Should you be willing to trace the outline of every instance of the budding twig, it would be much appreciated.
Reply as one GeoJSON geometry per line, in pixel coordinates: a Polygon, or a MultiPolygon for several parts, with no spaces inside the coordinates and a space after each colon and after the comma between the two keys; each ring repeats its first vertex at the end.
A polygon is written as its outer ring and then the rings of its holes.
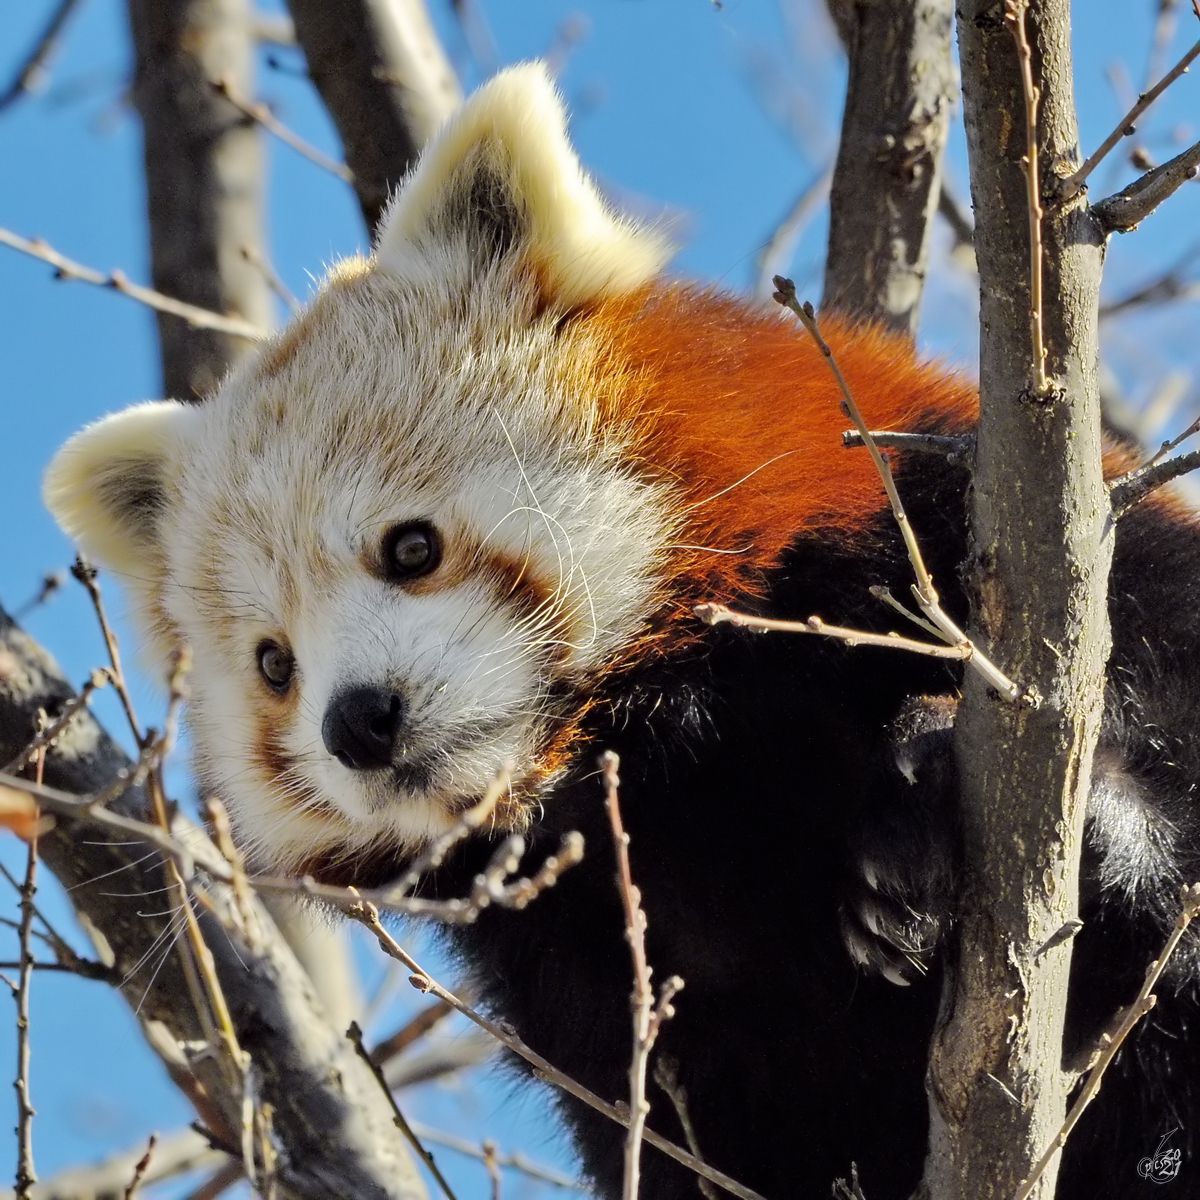
{"type": "Polygon", "coordinates": [[[354,173],[346,164],[329,157],[308,142],[278,119],[266,104],[248,100],[238,94],[230,82],[223,79],[213,81],[212,86],[215,91],[224,97],[248,119],[260,125],[279,140],[322,169],[353,185],[354,173]]]}
{"type": "MultiPolygon", "coordinates": [[[[447,1001],[453,1008],[530,1064],[536,1076],[558,1087],[616,1123],[628,1127],[631,1115],[623,1108],[606,1101],[558,1069],[528,1046],[510,1026],[493,1021],[479,1013],[435,980],[392,936],[380,922],[378,909],[372,903],[364,902],[345,910],[347,915],[365,926],[375,937],[383,953],[403,963],[412,973],[410,982],[421,991],[447,1001]]],[[[700,1176],[711,1181],[741,1200],[765,1200],[762,1196],[705,1163],[647,1127],[644,1140],[700,1176]]]]}
{"type": "Polygon", "coordinates": [[[1022,165],[1026,179],[1030,250],[1030,327],[1033,360],[1034,394],[1039,397],[1045,397],[1050,389],[1045,370],[1046,355],[1043,331],[1043,288],[1042,211],[1038,162],[1037,119],[1041,93],[1033,78],[1031,48],[1026,35],[1025,22],[1029,0],[1005,0],[1005,21],[1016,42],[1020,67],[1025,107],[1027,152],[1022,165]]]}
{"type": "Polygon", "coordinates": [[[352,1021],[346,1033],[347,1039],[351,1041],[359,1057],[366,1063],[388,1100],[393,1112],[393,1121],[433,1176],[448,1200],[456,1200],[455,1195],[439,1169],[432,1155],[422,1144],[400,1109],[395,1097],[384,1076],[382,1068],[365,1046],[361,1029],[356,1021],[352,1021]]]}
{"type": "MultiPolygon", "coordinates": [[[[925,643],[915,642],[907,648],[939,657],[961,658],[1006,700],[1032,705],[1037,703],[1036,695],[1022,689],[991,662],[944,611],[893,478],[890,466],[874,439],[830,347],[821,333],[812,304],[799,302],[791,280],[777,275],[774,299],[796,315],[817,344],[841,391],[844,411],[852,421],[877,470],[890,503],[894,519],[900,531],[916,579],[912,592],[922,612],[954,653],[942,655],[925,643]]],[[[811,618],[802,631],[823,633],[834,628],[841,639],[897,647],[899,640],[884,634],[881,642],[870,640],[881,636],[827,626],[820,622],[814,627],[811,618]]],[[[702,606],[718,615],[724,606],[702,606]]]]}
{"type": "Polygon", "coordinates": [[[618,866],[617,882],[625,913],[626,937],[631,949],[634,971],[634,986],[631,998],[633,1013],[633,1048],[630,1067],[630,1119],[626,1140],[622,1200],[637,1200],[640,1174],[640,1154],[649,1107],[645,1094],[645,1088],[649,1056],[663,1022],[674,1016],[673,997],[683,988],[683,980],[674,975],[665,981],[656,1006],[651,983],[652,971],[645,952],[646,917],[641,905],[641,892],[633,882],[628,852],[629,838],[623,827],[619,804],[618,755],[606,750],[600,761],[618,866]]]}
{"type": "Polygon", "coordinates": [[[1095,1060],[1077,1097],[1059,1130],[1035,1166],[1031,1174],[1018,1188],[1013,1200],[1028,1200],[1039,1180],[1056,1153],[1061,1149],[1084,1111],[1099,1091],[1104,1073],[1111,1064],[1124,1041],[1157,1000],[1153,990],[1191,922],[1200,912],[1200,883],[1184,886],[1181,893],[1182,907],[1175,924],[1158,958],[1150,964],[1143,984],[1133,1002],[1121,1013],[1116,1029],[1111,1033],[1104,1033],[1095,1060]]]}
{"type": "Polygon", "coordinates": [[[79,692],[64,703],[58,715],[31,740],[18,755],[0,770],[5,774],[16,774],[35,758],[40,750],[51,745],[73,720],[76,714],[87,706],[93,693],[111,682],[112,676],[109,670],[101,668],[94,670],[79,692]]]}
{"type": "MultiPolygon", "coordinates": [[[[18,1158],[15,1185],[15,1200],[29,1200],[32,1186],[37,1180],[33,1157],[32,1122],[35,1112],[31,1103],[29,1086],[30,1048],[29,1034],[30,1030],[29,998],[34,962],[31,941],[32,925],[35,913],[37,866],[37,836],[35,832],[28,842],[26,873],[21,889],[19,938],[20,966],[15,998],[17,1005],[17,1048],[18,1070],[15,1085],[18,1112],[17,1143],[18,1158]]],[[[41,780],[46,752],[43,748],[37,754],[37,781],[41,780]]]]}

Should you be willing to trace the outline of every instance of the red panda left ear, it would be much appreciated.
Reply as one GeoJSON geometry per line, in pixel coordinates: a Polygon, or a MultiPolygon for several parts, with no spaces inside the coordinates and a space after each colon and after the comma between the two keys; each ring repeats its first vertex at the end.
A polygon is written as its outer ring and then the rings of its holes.
{"type": "Polygon", "coordinates": [[[563,104],[543,64],[530,62],[505,70],[477,91],[440,132],[396,197],[384,221],[377,245],[378,268],[403,277],[467,273],[472,279],[493,262],[513,258],[534,268],[549,301],[572,307],[632,291],[656,277],[672,254],[664,233],[614,214],[585,174],[568,139],[563,104]]]}

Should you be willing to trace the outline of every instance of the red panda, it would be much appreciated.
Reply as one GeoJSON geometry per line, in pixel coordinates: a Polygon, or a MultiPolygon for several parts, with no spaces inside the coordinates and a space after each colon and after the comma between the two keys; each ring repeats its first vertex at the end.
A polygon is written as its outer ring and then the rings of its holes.
{"type": "MultiPolygon", "coordinates": [[[[152,653],[193,648],[191,720],[199,779],[224,799],[252,862],[337,883],[371,885],[389,879],[479,796],[501,761],[513,762],[513,786],[496,823],[423,884],[429,894],[461,891],[507,830],[525,830],[534,866],[572,828],[586,835],[586,859],[523,913],[492,911],[448,935],[486,1003],[550,1060],[608,1099],[622,1096],[629,1055],[628,958],[595,762],[602,749],[619,751],[634,873],[644,896],[653,969],[687,983],[655,1053],[674,1065],[703,1157],[771,1199],[823,1195],[854,1161],[870,1200],[907,1196],[919,1182],[928,1128],[922,1074],[940,988],[937,945],[953,914],[957,859],[952,731],[957,666],[885,650],[700,625],[692,610],[702,600],[886,631],[890,618],[868,586],[905,584],[908,566],[867,455],[842,448],[838,392],[814,345],[786,314],[659,276],[670,250],[658,232],[613,215],[582,171],[567,141],[561,104],[539,66],[502,72],[452,119],[393,203],[373,258],[336,267],[309,308],[200,405],[142,404],[78,433],[52,462],[45,489],[50,508],[87,553],[126,579],[152,653]]],[[[1192,515],[1160,498],[1127,515],[1117,536],[1108,719],[1094,779],[1083,931],[1078,938],[1067,1032],[1078,1050],[1129,997],[1160,941],[1178,883],[1198,866],[1196,819],[1200,532],[1192,515]]],[[[1186,955],[1066,1150],[1060,1197],[1131,1197],[1141,1183],[1135,1166],[1174,1124],[1189,1155],[1200,1080],[1194,955],[1186,955]]],[[[975,419],[974,389],[883,332],[828,321],[825,332],[871,425],[963,433],[975,419]]],[[[966,468],[936,456],[897,455],[897,477],[950,609],[963,619],[966,468]]],[[[623,1132],[568,1098],[561,1108],[600,1195],[618,1196],[623,1132]]],[[[647,1149],[642,1188],[657,1200],[695,1195],[695,1177],[647,1149]]],[[[655,1083],[650,1124],[684,1142],[677,1110],[655,1083]]],[[[1178,1180],[1176,1195],[1200,1196],[1199,1176],[1178,1180]]]]}

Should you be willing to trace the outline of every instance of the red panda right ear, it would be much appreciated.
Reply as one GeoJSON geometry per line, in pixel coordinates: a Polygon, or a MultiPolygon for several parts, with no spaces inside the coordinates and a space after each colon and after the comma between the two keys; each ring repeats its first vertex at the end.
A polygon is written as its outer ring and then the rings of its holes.
{"type": "Polygon", "coordinates": [[[191,405],[168,401],[140,404],[107,417],[77,433],[60,448],[47,470],[43,485],[44,502],[65,532],[97,563],[144,581],[159,574],[158,522],[168,496],[173,463],[179,460],[185,428],[200,415],[191,405]]]}
{"type": "Polygon", "coordinates": [[[656,277],[672,253],[664,233],[635,223],[612,212],[583,170],[568,139],[563,105],[543,63],[528,63],[505,70],[477,91],[435,138],[396,197],[384,221],[377,245],[378,269],[404,277],[447,273],[474,278],[491,262],[511,257],[533,266],[550,302],[569,308],[635,290],[656,277]]]}

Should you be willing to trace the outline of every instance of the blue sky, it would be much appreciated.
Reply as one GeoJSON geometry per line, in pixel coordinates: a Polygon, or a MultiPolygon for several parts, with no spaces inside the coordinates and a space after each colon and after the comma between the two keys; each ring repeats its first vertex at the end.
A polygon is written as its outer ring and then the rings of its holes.
{"type": "MultiPolygon", "coordinates": [[[[501,64],[571,47],[561,79],[581,155],[612,195],[633,208],[667,214],[686,239],[675,269],[735,290],[752,286],[757,252],[801,190],[819,174],[835,150],[844,68],[820,0],[728,0],[721,8],[706,0],[480,0],[501,64]]],[[[47,268],[0,247],[0,407],[7,442],[0,488],[0,597],[11,610],[34,592],[43,573],[68,564],[72,551],[39,505],[39,476],[54,449],[81,424],[158,391],[153,317],[126,298],[85,286],[55,282],[47,268]]],[[[123,98],[131,64],[120,0],[82,0],[42,92],[0,115],[0,224],[98,268],[122,267],[134,280],[148,278],[138,124],[123,98]]],[[[121,1001],[98,985],[43,974],[35,982],[33,1086],[37,1161],[42,1174],[186,1123],[189,1110],[162,1077],[121,1001]]],[[[277,143],[270,143],[270,242],[275,266],[294,292],[304,297],[329,262],[368,243],[346,185],[277,143]]],[[[1155,5],[1149,0],[1082,0],[1076,6],[1077,91],[1085,148],[1108,133],[1144,74],[1155,5]]],[[[1186,423],[1200,406],[1196,302],[1105,326],[1105,355],[1132,399],[1144,403],[1175,372],[1182,400],[1165,422],[1186,423]]],[[[422,1118],[570,1167],[569,1152],[553,1138],[543,1099],[494,1081],[462,1090],[431,1090],[413,1103],[422,1118]]],[[[1105,285],[1113,296],[1152,276],[1200,240],[1200,185],[1189,185],[1138,232],[1114,241],[1105,285]]],[[[921,332],[925,349],[971,370],[977,346],[972,282],[947,262],[942,229],[921,332]]],[[[101,646],[84,599],[70,587],[27,622],[78,681],[101,659],[101,646]]],[[[335,156],[338,142],[292,51],[281,50],[278,70],[262,64],[258,91],[288,124],[335,156]]],[[[1200,135],[1200,78],[1184,78],[1144,123],[1145,143],[1160,161],[1200,135]]],[[[4,82],[46,17],[51,0],[27,0],[0,13],[0,83],[4,82]]],[[[803,296],[819,297],[825,220],[819,216],[806,232],[790,270],[803,296]]],[[[444,0],[429,1],[468,86],[482,77],[444,0]]],[[[438,1158],[470,1196],[485,1186],[481,1169],[444,1152],[438,1158]]],[[[956,121],[948,172],[959,197],[968,197],[961,123],[956,121]]],[[[1121,185],[1133,172],[1115,156],[1094,181],[1098,194],[1121,185]]],[[[13,1029],[0,1004],[0,1077],[13,1061],[13,1029]]],[[[1170,55],[1172,62],[1200,32],[1186,9],[1170,55]]],[[[137,703],[146,714],[162,711],[158,692],[139,677],[137,703]]],[[[121,730],[117,712],[106,699],[97,708],[112,730],[121,730]]],[[[180,795],[188,789],[183,757],[171,775],[180,795]]],[[[13,1146],[0,1143],[0,1177],[10,1170],[13,1146]]],[[[10,868],[20,860],[19,848],[5,842],[0,849],[10,868]]],[[[48,883],[47,907],[66,911],[48,883]]]]}

